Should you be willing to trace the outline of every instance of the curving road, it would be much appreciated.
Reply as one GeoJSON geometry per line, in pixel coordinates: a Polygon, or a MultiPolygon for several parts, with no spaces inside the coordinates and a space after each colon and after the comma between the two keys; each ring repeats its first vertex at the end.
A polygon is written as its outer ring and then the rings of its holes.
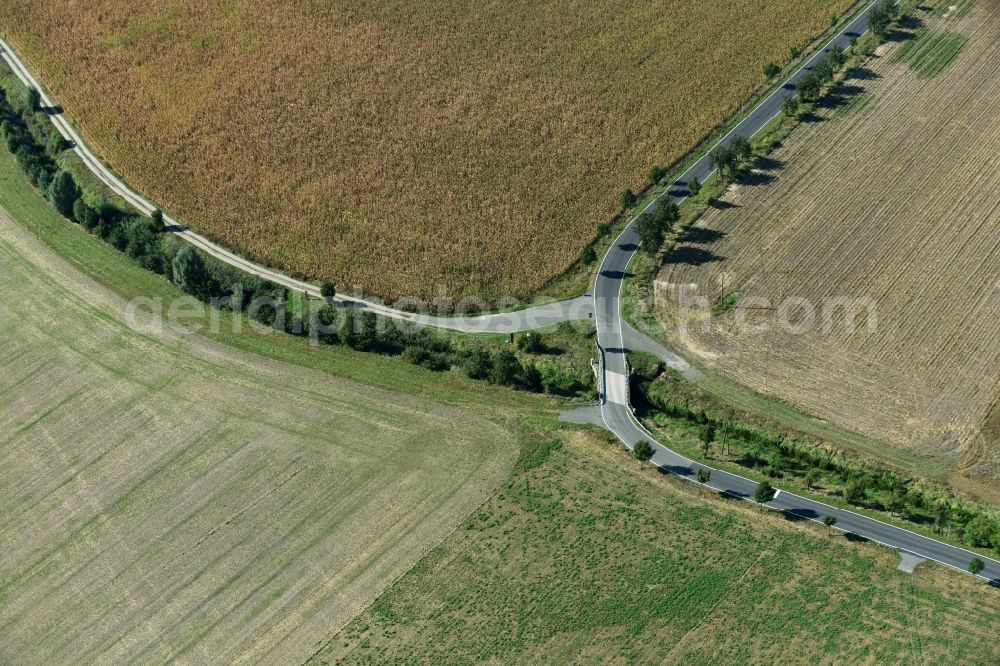
{"type": "MultiPolygon", "coordinates": [[[[751,499],[758,484],[751,480],[696,463],[664,447],[635,419],[630,404],[626,348],[651,352],[693,380],[701,376],[690,364],[630,327],[622,320],[620,294],[627,268],[640,243],[632,220],[602,259],[591,296],[509,312],[470,317],[438,317],[405,312],[374,301],[339,295],[337,300],[362,307],[384,316],[420,324],[468,332],[509,333],[542,327],[568,320],[596,320],[600,363],[600,421],[630,448],[641,439],[650,442],[656,451],[651,461],[661,469],[693,481],[699,469],[711,470],[711,479],[707,486],[721,493],[751,499]]],[[[828,514],[837,517],[837,529],[965,571],[976,554],[846,510],[835,508],[781,490],[766,506],[800,518],[818,521],[828,514]]],[[[150,214],[156,207],[129,188],[90,151],[79,135],[6,42],[0,39],[0,54],[23,83],[38,90],[53,123],[84,163],[104,184],[144,214],[150,214]]],[[[735,135],[752,136],[780,111],[785,97],[795,91],[795,84],[834,43],[844,47],[867,30],[867,16],[873,7],[884,0],[875,0],[859,16],[715,145],[727,146],[735,135]]],[[[238,256],[166,216],[164,220],[168,230],[208,254],[240,270],[319,298],[319,288],[238,256]]],[[[686,185],[693,176],[705,182],[713,171],[707,155],[696,162],[664,194],[679,203],[687,197],[686,185]]],[[[1000,585],[1000,562],[980,555],[986,566],[980,576],[1000,585]]]]}
{"type": "MultiPolygon", "coordinates": [[[[343,304],[349,303],[382,316],[419,324],[472,333],[509,333],[545,327],[565,320],[586,320],[592,318],[592,300],[589,295],[571,300],[535,306],[520,310],[467,317],[454,317],[417,314],[396,309],[379,302],[349,295],[338,295],[335,300],[343,304]]],[[[94,155],[56,104],[49,97],[18,56],[4,40],[0,39],[0,54],[23,84],[39,91],[42,106],[48,110],[51,121],[88,168],[111,190],[143,214],[150,215],[157,207],[131,189],[94,155]]],[[[263,278],[292,290],[306,293],[316,298],[322,298],[318,286],[289,276],[239,256],[186,227],[164,214],[164,223],[167,230],[211,256],[239,270],[263,278]]]]}
{"type": "MultiPolygon", "coordinates": [[[[621,318],[621,291],[628,267],[640,244],[633,219],[604,257],[595,280],[594,297],[600,355],[601,389],[600,417],[604,424],[630,449],[639,441],[646,441],[653,445],[655,452],[651,462],[662,470],[696,482],[697,470],[708,470],[711,474],[707,487],[724,494],[752,500],[758,485],[755,481],[694,462],[663,446],[635,418],[630,404],[628,370],[625,354],[628,349],[651,351],[688,376],[696,379],[697,371],[676,356],[666,356],[655,349],[645,348],[642,341],[632,341],[636,334],[621,318]]],[[[821,522],[824,516],[831,515],[837,518],[835,529],[965,571],[973,557],[979,557],[986,565],[980,576],[1000,586],[1000,562],[882,522],[851,511],[837,508],[780,490],[766,506],[798,518],[821,522]]],[[[853,38],[867,32],[867,15],[881,0],[876,0],[779,88],[758,105],[745,119],[719,141],[717,146],[725,146],[737,135],[752,137],[781,111],[785,97],[794,93],[796,83],[834,44],[847,48],[853,38]]],[[[695,175],[704,183],[714,171],[706,154],[663,193],[678,204],[687,197],[686,185],[695,175]]],[[[643,212],[650,210],[657,204],[655,199],[643,212]]]]}

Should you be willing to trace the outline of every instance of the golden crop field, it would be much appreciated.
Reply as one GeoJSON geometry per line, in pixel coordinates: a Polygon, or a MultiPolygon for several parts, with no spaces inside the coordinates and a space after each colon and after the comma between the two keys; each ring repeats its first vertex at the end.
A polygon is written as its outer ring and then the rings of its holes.
{"type": "MultiPolygon", "coordinates": [[[[12,664],[99,663],[301,663],[478,507],[508,475],[519,450],[513,433],[475,414],[418,397],[398,394],[233,350],[196,336],[127,328],[123,301],[72,268],[0,209],[0,541],[0,662],[12,664]]],[[[24,179],[8,156],[0,167],[0,180],[24,179]]]]}
{"type": "Polygon", "coordinates": [[[1000,440],[975,438],[1000,391],[1000,127],[1000,11],[995,3],[977,2],[964,12],[936,16],[923,11],[913,42],[884,45],[866,69],[844,82],[833,103],[795,130],[754,185],[734,185],[721,204],[704,216],[675,260],[667,259],[658,286],[695,284],[699,294],[717,302],[723,291],[738,295],[735,306],[706,327],[704,314],[696,311],[683,335],[675,302],[665,312],[674,342],[707,367],[758,390],[783,398],[822,418],[890,444],[961,467],[972,477],[955,483],[996,500],[1000,440]],[[823,331],[823,298],[872,299],[875,329],[867,330],[867,308],[860,309],[856,333],[848,333],[844,310],[832,311],[832,329],[823,331]],[[817,319],[803,334],[792,329],[807,316],[794,299],[806,299],[817,319]],[[741,318],[749,324],[771,324],[764,335],[738,325],[741,318]],[[785,314],[790,327],[777,326],[783,303],[794,304],[785,314]]]}
{"type": "Polygon", "coordinates": [[[763,64],[787,61],[790,46],[805,46],[854,0],[741,0],[717,3],[562,0],[555,2],[340,0],[289,2],[266,0],[120,2],[116,0],[65,3],[7,0],[0,5],[0,30],[27,59],[98,152],[134,186],[186,223],[220,241],[286,269],[391,297],[436,295],[436,286],[445,284],[451,296],[524,297],[573,264],[582,248],[617,211],[620,191],[642,186],[650,166],[674,162],[736,111],[763,82],[763,64]]]}

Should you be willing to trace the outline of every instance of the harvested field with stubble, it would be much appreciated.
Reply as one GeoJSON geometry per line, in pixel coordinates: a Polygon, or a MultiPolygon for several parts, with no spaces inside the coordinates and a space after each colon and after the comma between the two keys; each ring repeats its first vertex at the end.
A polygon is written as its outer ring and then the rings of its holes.
{"type": "Polygon", "coordinates": [[[307,658],[480,505],[508,475],[519,448],[514,433],[472,413],[414,396],[397,394],[233,350],[195,335],[133,331],[123,323],[124,302],[71,267],[0,209],[0,540],[0,660],[4,663],[299,663],[307,658]]]}
{"type": "MultiPolygon", "coordinates": [[[[698,294],[717,300],[723,287],[740,295],[735,307],[705,327],[704,315],[694,314],[682,335],[676,301],[664,300],[665,328],[676,343],[705,366],[760,391],[776,395],[838,425],[953,466],[959,463],[971,475],[957,486],[996,501],[1000,468],[978,465],[966,449],[974,439],[982,461],[995,460],[1000,440],[985,442],[975,437],[1000,390],[1000,124],[1000,10],[995,3],[977,2],[964,12],[942,18],[925,11],[907,25],[921,44],[891,43],[879,48],[877,56],[792,134],[751,184],[735,185],[667,261],[659,277],[660,294],[670,293],[669,284],[698,284],[698,294]],[[835,311],[832,330],[823,332],[823,298],[871,299],[875,306],[875,331],[868,331],[863,307],[855,334],[849,334],[843,310],[835,311]],[[791,298],[805,298],[816,308],[817,322],[803,335],[780,329],[778,311],[761,309],[750,298],[766,298],[765,306],[778,307],[791,298]],[[770,332],[762,335],[737,325],[740,318],[752,324],[770,324],[770,332]]],[[[802,323],[802,309],[792,309],[789,322],[802,323]]]]}
{"type": "Polygon", "coordinates": [[[714,3],[569,0],[562,2],[402,2],[398,0],[308,2],[151,0],[140,4],[106,0],[72,4],[9,0],[0,5],[0,30],[28,60],[96,149],[137,188],[186,223],[220,241],[283,268],[389,297],[437,295],[436,286],[446,285],[452,297],[525,297],[571,266],[602,224],[611,220],[624,187],[641,188],[651,165],[674,162],[738,109],[763,82],[762,65],[786,62],[790,46],[805,46],[854,0],[781,0],[714,3]]]}

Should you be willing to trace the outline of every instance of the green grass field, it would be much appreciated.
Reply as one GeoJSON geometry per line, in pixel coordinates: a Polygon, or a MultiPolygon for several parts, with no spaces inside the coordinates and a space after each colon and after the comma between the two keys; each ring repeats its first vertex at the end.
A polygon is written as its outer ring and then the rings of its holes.
{"type": "Polygon", "coordinates": [[[826,534],[823,527],[793,523],[740,502],[721,499],[678,480],[663,477],[603,443],[603,437],[579,435],[535,458],[536,466],[520,469],[506,487],[315,657],[313,663],[688,663],[996,663],[1000,653],[990,628],[1000,610],[1000,594],[981,583],[934,566],[921,565],[913,576],[896,570],[897,558],[890,550],[826,534]]]}
{"type": "Polygon", "coordinates": [[[948,31],[936,32],[929,32],[926,27],[921,27],[914,32],[913,37],[902,45],[893,58],[896,61],[908,63],[920,78],[932,78],[943,72],[960,53],[968,41],[968,37],[958,33],[948,31]]]}

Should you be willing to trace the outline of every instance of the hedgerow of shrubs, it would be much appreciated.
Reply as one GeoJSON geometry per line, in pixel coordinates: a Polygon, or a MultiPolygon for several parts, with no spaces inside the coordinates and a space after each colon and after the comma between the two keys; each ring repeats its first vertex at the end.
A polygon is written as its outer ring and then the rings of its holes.
{"type": "Polygon", "coordinates": [[[865,508],[890,512],[916,523],[929,526],[941,533],[961,537],[969,546],[994,549],[1000,554],[1000,517],[991,509],[957,497],[950,493],[864,459],[850,455],[800,433],[783,433],[746,415],[737,416],[720,404],[687,385],[681,377],[663,367],[659,362],[637,355],[630,355],[636,385],[632,395],[643,398],[654,413],[686,422],[689,428],[706,445],[735,457],[738,464],[774,478],[791,477],[804,481],[807,488],[820,483],[839,492],[848,503],[865,508]]]}
{"type": "MultiPolygon", "coordinates": [[[[56,158],[66,145],[38,106],[38,93],[25,87],[11,97],[0,87],[0,135],[32,182],[52,203],[61,214],[112,245],[141,266],[169,278],[184,291],[219,309],[241,312],[260,323],[293,335],[310,336],[325,344],[343,344],[359,351],[399,356],[407,362],[440,372],[460,368],[470,377],[530,391],[572,395],[591,390],[592,382],[555,362],[538,366],[506,349],[489,349],[470,341],[454,346],[448,338],[418,327],[407,327],[376,318],[374,313],[326,304],[305,317],[288,312],[289,291],[284,287],[237,270],[164,233],[161,213],[148,217],[115,207],[101,196],[82,191],[70,172],[59,169],[56,158]]],[[[539,351],[540,335],[522,337],[530,343],[526,353],[539,351]]]]}

